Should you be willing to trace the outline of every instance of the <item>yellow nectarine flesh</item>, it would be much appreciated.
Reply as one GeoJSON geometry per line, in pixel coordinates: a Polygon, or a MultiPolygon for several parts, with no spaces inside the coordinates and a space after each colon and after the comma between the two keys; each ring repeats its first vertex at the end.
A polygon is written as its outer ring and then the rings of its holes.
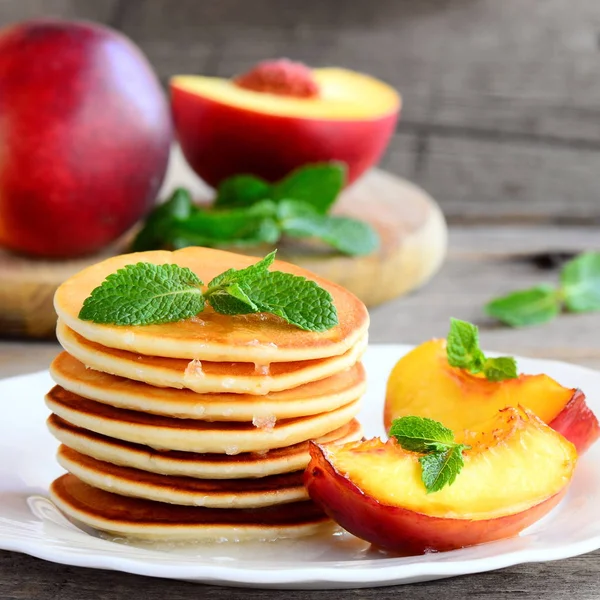
{"type": "Polygon", "coordinates": [[[377,118],[398,112],[400,108],[400,97],[394,89],[381,81],[367,75],[339,68],[325,68],[311,70],[319,92],[312,97],[299,97],[270,94],[241,87],[234,80],[192,75],[175,76],[171,81],[172,86],[217,102],[247,110],[274,115],[333,120],[364,119],[377,118]]]}
{"type": "Polygon", "coordinates": [[[380,547],[395,551],[421,552],[429,549],[446,550],[513,536],[546,514],[562,497],[571,479],[577,460],[577,452],[573,445],[545,424],[530,411],[520,408],[506,408],[485,424],[483,433],[465,433],[466,442],[473,447],[464,452],[464,466],[453,484],[429,494],[422,481],[418,454],[404,450],[392,439],[386,442],[376,439],[365,442],[319,446],[313,443],[311,449],[312,458],[305,475],[305,481],[309,494],[329,515],[350,532],[380,547]]]}
{"type": "Polygon", "coordinates": [[[521,375],[517,378],[496,382],[489,381],[480,375],[473,375],[464,370],[451,367],[447,360],[445,339],[435,339],[422,344],[400,359],[392,371],[388,380],[384,416],[385,425],[388,430],[393,419],[410,415],[430,418],[439,421],[454,431],[458,440],[462,440],[465,430],[477,430],[480,423],[490,418],[499,410],[506,407],[522,405],[531,410],[543,421],[556,429],[575,444],[580,453],[584,451],[598,438],[600,431],[597,420],[585,403],[585,398],[580,391],[564,387],[546,374],[521,375]],[[577,419],[569,418],[570,413],[577,414],[577,419]]]}

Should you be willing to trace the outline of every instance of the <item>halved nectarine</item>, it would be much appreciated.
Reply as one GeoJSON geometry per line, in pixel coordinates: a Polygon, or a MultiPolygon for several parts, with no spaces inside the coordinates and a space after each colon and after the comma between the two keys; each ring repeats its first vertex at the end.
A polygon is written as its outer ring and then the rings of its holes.
{"type": "Polygon", "coordinates": [[[400,108],[400,98],[393,88],[372,77],[343,69],[330,68],[310,70],[285,60],[263,64],[248,74],[232,79],[180,75],[173,78],[170,85],[174,119],[179,140],[186,159],[199,176],[212,186],[234,174],[249,173],[273,181],[279,180],[296,168],[305,164],[333,160],[345,162],[348,167],[348,183],[352,181],[378,161],[385,149],[393,132],[400,108]]]}
{"type": "Polygon", "coordinates": [[[332,518],[351,533],[379,547],[396,552],[423,552],[429,550],[443,551],[514,536],[549,512],[562,498],[572,477],[577,458],[575,447],[525,408],[506,408],[486,425],[484,433],[467,435],[472,448],[464,453],[464,466],[453,484],[433,493],[428,493],[421,479],[420,455],[402,449],[393,438],[385,443],[379,439],[340,445],[311,443],[311,461],[305,473],[305,484],[311,497],[332,518]]]}
{"type": "Polygon", "coordinates": [[[521,375],[517,378],[496,382],[489,381],[483,377],[450,366],[446,356],[446,340],[434,339],[419,346],[400,359],[392,371],[388,380],[384,413],[384,420],[387,431],[395,418],[411,415],[430,418],[439,421],[454,431],[459,442],[465,430],[477,429],[478,425],[491,417],[502,408],[521,405],[531,410],[541,419],[572,442],[581,455],[600,435],[600,424],[586,403],[584,394],[580,390],[565,388],[546,374],[530,375],[521,375]]]}

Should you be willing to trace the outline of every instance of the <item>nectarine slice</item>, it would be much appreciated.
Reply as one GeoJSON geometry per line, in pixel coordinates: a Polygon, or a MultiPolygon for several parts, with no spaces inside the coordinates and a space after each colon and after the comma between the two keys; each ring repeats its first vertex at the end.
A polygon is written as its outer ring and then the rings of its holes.
{"type": "Polygon", "coordinates": [[[506,408],[486,424],[484,433],[466,435],[472,448],[464,453],[464,466],[453,484],[433,493],[428,493],[422,481],[418,454],[404,450],[394,439],[384,442],[379,439],[336,445],[320,445],[311,442],[311,461],[305,473],[305,484],[311,497],[331,517],[351,533],[379,547],[397,552],[423,552],[429,550],[448,550],[514,536],[549,512],[562,498],[572,477],[577,458],[575,447],[529,411],[519,408],[506,408]]]}
{"type": "Polygon", "coordinates": [[[430,418],[439,421],[454,431],[460,442],[465,430],[476,430],[480,423],[492,417],[502,408],[521,405],[531,410],[541,419],[563,435],[575,445],[581,454],[600,437],[600,426],[595,416],[586,404],[584,394],[579,390],[564,387],[546,374],[521,375],[517,378],[496,382],[489,381],[483,377],[450,366],[446,356],[446,340],[436,339],[423,343],[400,359],[392,371],[388,380],[384,416],[386,431],[395,418],[411,415],[430,418]]]}
{"type": "Polygon", "coordinates": [[[263,82],[253,73],[233,79],[183,75],[175,76],[170,83],[174,120],[183,153],[194,170],[210,185],[216,186],[224,179],[235,174],[250,173],[272,181],[280,180],[291,171],[305,164],[335,160],[347,163],[349,183],[380,159],[393,132],[400,108],[400,97],[392,87],[370,76],[339,68],[323,68],[301,72],[302,81],[291,80],[292,94],[280,94],[273,82],[263,82]]]}

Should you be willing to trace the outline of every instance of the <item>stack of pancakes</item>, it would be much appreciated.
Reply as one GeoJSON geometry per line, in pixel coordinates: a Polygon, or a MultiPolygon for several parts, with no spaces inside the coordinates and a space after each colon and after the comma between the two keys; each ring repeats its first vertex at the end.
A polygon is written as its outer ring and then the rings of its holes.
{"type": "Polygon", "coordinates": [[[61,443],[57,459],[69,473],[53,482],[50,493],[57,506],[73,519],[111,534],[145,538],[192,539],[269,539],[311,534],[329,522],[325,516],[309,499],[301,481],[308,460],[308,440],[342,442],[360,439],[362,432],[356,417],[366,378],[360,359],[367,342],[368,315],[363,304],[346,290],[287,263],[276,261],[270,270],[286,271],[312,279],[330,292],[338,312],[339,324],[326,332],[305,332],[270,314],[224,316],[207,308],[196,317],[175,323],[143,326],[100,325],[77,318],[84,300],[110,274],[129,263],[146,262],[157,264],[174,263],[191,269],[205,283],[229,268],[242,269],[258,259],[210,249],[189,248],[175,252],[155,251],[115,257],[84,270],[64,283],[55,294],[55,306],[59,317],[57,335],[65,351],[56,358],[50,369],[56,384],[45,400],[53,413],[48,420],[49,429],[61,443]]]}

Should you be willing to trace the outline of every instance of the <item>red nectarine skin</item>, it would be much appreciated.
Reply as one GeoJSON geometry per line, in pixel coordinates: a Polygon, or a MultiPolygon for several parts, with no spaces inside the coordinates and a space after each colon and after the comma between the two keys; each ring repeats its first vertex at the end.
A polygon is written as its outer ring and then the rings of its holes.
{"type": "Polygon", "coordinates": [[[600,436],[600,425],[595,415],[588,406],[586,402],[585,396],[581,390],[576,390],[571,399],[565,406],[555,419],[550,422],[549,426],[566,437],[570,441],[574,444],[579,455],[587,451],[591,445],[597,441],[600,436]]]}
{"type": "Polygon", "coordinates": [[[394,113],[370,120],[333,120],[292,117],[256,112],[214,101],[171,85],[171,92],[174,120],[184,155],[194,170],[210,185],[215,187],[224,179],[238,173],[251,173],[271,181],[279,180],[299,165],[336,159],[348,164],[348,184],[353,181],[368,168],[380,159],[394,130],[398,115],[394,113]]]}
{"type": "Polygon", "coordinates": [[[417,554],[432,550],[445,551],[505,538],[512,537],[541,518],[557,505],[564,495],[567,488],[538,504],[520,513],[487,520],[473,520],[435,517],[419,513],[399,507],[386,505],[365,494],[350,480],[338,472],[327,459],[323,448],[311,441],[311,459],[304,476],[304,483],[312,500],[330,517],[352,534],[373,543],[377,539],[377,546],[392,552],[417,554]]]}
{"type": "Polygon", "coordinates": [[[15,25],[0,31],[0,246],[35,255],[54,257],[74,256],[95,251],[115,239],[133,225],[153,204],[166,169],[172,134],[172,125],[167,101],[159,83],[149,64],[138,48],[122,35],[105,27],[83,22],[44,20],[15,25]]]}

